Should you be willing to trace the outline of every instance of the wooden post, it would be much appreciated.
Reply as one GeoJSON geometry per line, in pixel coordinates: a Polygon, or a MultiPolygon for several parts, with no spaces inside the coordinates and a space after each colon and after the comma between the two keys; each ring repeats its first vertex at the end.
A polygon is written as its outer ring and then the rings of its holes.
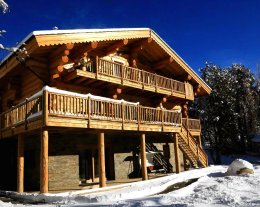
{"type": "Polygon", "coordinates": [[[141,148],[141,164],[142,176],[142,180],[148,180],[147,170],[146,159],[146,149],[145,138],[145,134],[141,134],[140,144],[141,148]]]}
{"type": "Polygon", "coordinates": [[[101,187],[105,187],[106,185],[106,179],[105,162],[105,147],[104,138],[104,134],[103,132],[99,132],[98,137],[98,151],[99,167],[99,186],[101,187]]]}
{"type": "Polygon", "coordinates": [[[40,193],[48,193],[48,131],[44,129],[43,131],[42,129],[41,140],[41,146],[40,163],[40,193]]]}
{"type": "Polygon", "coordinates": [[[48,99],[48,92],[49,91],[45,90],[43,92],[43,100],[42,98],[43,102],[43,126],[47,126],[48,124],[48,107],[49,109],[48,102],[49,102],[48,99]]]}
{"type": "Polygon", "coordinates": [[[88,102],[88,128],[90,128],[91,124],[90,126],[91,120],[91,99],[89,95],[88,99],[87,104],[88,102]]]}
{"type": "Polygon", "coordinates": [[[97,55],[96,58],[96,79],[98,79],[98,75],[99,71],[98,72],[99,68],[99,59],[97,55]]]}
{"type": "Polygon", "coordinates": [[[124,124],[125,110],[125,105],[122,101],[121,105],[122,117],[122,130],[124,130],[124,124]]]}
{"type": "Polygon", "coordinates": [[[187,160],[185,155],[183,153],[183,161],[184,171],[187,171],[188,169],[187,164],[187,160]]]}
{"type": "Polygon", "coordinates": [[[28,116],[28,98],[26,98],[25,103],[25,130],[27,130],[28,129],[27,124],[28,124],[27,120],[28,116]]]}
{"type": "Polygon", "coordinates": [[[140,105],[138,104],[136,108],[137,108],[137,116],[138,128],[138,132],[140,129],[140,105]]]}
{"type": "Polygon", "coordinates": [[[174,147],[175,159],[176,169],[176,173],[180,173],[180,164],[179,155],[179,151],[178,140],[177,133],[175,133],[174,140],[174,147]]]}
{"type": "Polygon", "coordinates": [[[95,163],[94,152],[92,149],[91,158],[91,174],[92,182],[96,181],[95,180],[95,163]]]}
{"type": "Polygon", "coordinates": [[[24,136],[21,134],[19,134],[18,137],[18,146],[17,163],[17,192],[19,193],[24,192],[24,136]]]}

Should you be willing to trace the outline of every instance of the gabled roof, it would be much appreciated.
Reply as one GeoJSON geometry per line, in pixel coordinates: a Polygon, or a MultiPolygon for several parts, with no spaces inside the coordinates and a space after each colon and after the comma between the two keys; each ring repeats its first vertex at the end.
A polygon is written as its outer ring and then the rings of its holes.
{"type": "MultiPolygon", "coordinates": [[[[27,43],[27,50],[33,52],[36,48],[34,47],[41,47],[52,46],[70,43],[79,43],[96,42],[117,40],[128,39],[133,39],[150,38],[158,44],[169,56],[173,58],[176,63],[187,73],[188,73],[197,84],[201,86],[202,90],[202,95],[206,94],[210,94],[211,89],[195,72],[179,55],[152,30],[148,28],[122,28],[120,29],[85,29],[63,30],[55,30],[39,31],[35,31],[29,34],[19,45],[20,47],[23,43],[27,43]],[[35,43],[30,45],[32,41],[35,43]]],[[[6,73],[10,71],[13,65],[9,63],[10,64],[5,71],[0,72],[0,78],[2,78],[6,73]]],[[[12,57],[12,53],[5,58],[0,66],[0,68],[12,57]]]]}

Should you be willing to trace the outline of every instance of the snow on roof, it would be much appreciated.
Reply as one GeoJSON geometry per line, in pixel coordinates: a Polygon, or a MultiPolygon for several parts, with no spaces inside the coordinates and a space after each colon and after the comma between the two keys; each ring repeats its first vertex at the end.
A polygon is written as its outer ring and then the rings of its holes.
{"type": "MultiPolygon", "coordinates": [[[[46,35],[63,34],[67,34],[86,33],[105,32],[110,32],[129,31],[140,31],[145,30],[149,31],[155,36],[164,44],[171,50],[171,52],[175,54],[198,78],[201,81],[211,90],[212,90],[202,78],[185,62],[163,39],[155,32],[152,29],[148,28],[109,28],[105,29],[80,29],[60,30],[46,30],[34,31],[32,32],[21,41],[17,46],[17,48],[19,48],[27,41],[33,36],[42,35],[46,35]]],[[[0,66],[13,54],[15,53],[13,52],[11,52],[1,61],[0,66]]]]}
{"type": "MultiPolygon", "coordinates": [[[[17,45],[17,48],[19,48],[27,41],[32,37],[38,35],[47,35],[62,34],[66,34],[85,33],[93,33],[97,32],[122,31],[135,31],[148,30],[152,30],[149,28],[111,28],[109,29],[79,29],[61,30],[42,30],[34,31],[30,33],[17,45]]],[[[12,54],[13,56],[14,52],[10,52],[0,63],[0,67],[12,54]]]]}

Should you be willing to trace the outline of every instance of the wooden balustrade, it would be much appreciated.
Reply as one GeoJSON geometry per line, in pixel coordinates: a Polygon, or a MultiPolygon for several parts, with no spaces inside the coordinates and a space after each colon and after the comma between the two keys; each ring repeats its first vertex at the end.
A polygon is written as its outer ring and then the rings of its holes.
{"type": "Polygon", "coordinates": [[[27,126],[28,121],[40,116],[41,117],[43,104],[42,103],[42,95],[40,95],[26,100],[13,107],[1,114],[1,129],[6,128],[11,128],[19,124],[25,124],[25,129],[27,126]]]}
{"type": "Polygon", "coordinates": [[[182,133],[186,135],[182,136],[186,143],[187,144],[188,144],[190,149],[193,151],[194,155],[196,155],[198,160],[201,160],[199,161],[204,163],[203,164],[207,165],[207,161],[208,162],[206,153],[205,153],[199,144],[192,135],[189,130],[185,127],[184,123],[183,121],[182,133]]]}
{"type": "Polygon", "coordinates": [[[163,89],[171,92],[175,92],[183,94],[185,94],[185,84],[182,82],[175,80],[159,75],[136,68],[125,66],[121,64],[99,58],[96,62],[97,74],[100,74],[105,75],[111,77],[116,77],[122,80],[122,82],[125,80],[142,85],[143,86],[149,86],[154,87],[157,89],[163,89]]]}
{"type": "Polygon", "coordinates": [[[200,120],[198,119],[190,119],[189,117],[187,122],[187,118],[182,118],[182,122],[185,127],[190,130],[195,131],[201,131],[201,127],[200,120]],[[187,124],[188,121],[188,126],[187,124]]]}
{"type": "Polygon", "coordinates": [[[129,122],[142,123],[158,124],[173,125],[181,125],[181,114],[173,111],[159,109],[132,104],[116,102],[105,100],[98,99],[73,96],[54,93],[49,92],[49,105],[48,107],[49,115],[54,115],[67,117],[82,118],[88,118],[96,120],[105,120],[129,122]]]}
{"type": "Polygon", "coordinates": [[[115,101],[101,98],[97,98],[89,96],[85,96],[65,94],[61,94],[56,92],[45,91],[38,95],[28,99],[1,114],[0,118],[1,130],[14,127],[23,123],[26,131],[28,122],[29,123],[34,119],[43,119],[42,125],[45,126],[50,118],[50,116],[55,117],[82,119],[88,120],[90,126],[91,120],[96,120],[118,122],[123,123],[132,123],[140,125],[150,124],[162,126],[173,126],[180,127],[182,122],[181,113],[173,111],[157,108],[145,107],[138,104],[133,104],[126,102],[115,101]]]}

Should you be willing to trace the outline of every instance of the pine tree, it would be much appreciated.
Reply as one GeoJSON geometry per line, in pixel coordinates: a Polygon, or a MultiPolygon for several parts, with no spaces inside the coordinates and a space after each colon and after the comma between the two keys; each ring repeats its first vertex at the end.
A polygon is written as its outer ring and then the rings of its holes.
{"type": "Polygon", "coordinates": [[[230,153],[240,153],[246,151],[248,142],[250,141],[251,135],[255,133],[256,130],[257,116],[256,93],[255,80],[253,75],[250,70],[239,64],[234,64],[230,67],[223,69],[213,64],[206,64],[202,70],[201,68],[202,77],[212,89],[211,95],[207,97],[203,97],[198,99],[192,107],[196,107],[202,120],[203,128],[203,140],[209,142],[211,147],[210,149],[211,155],[215,163],[221,163],[221,153],[229,154],[230,153]]]}

